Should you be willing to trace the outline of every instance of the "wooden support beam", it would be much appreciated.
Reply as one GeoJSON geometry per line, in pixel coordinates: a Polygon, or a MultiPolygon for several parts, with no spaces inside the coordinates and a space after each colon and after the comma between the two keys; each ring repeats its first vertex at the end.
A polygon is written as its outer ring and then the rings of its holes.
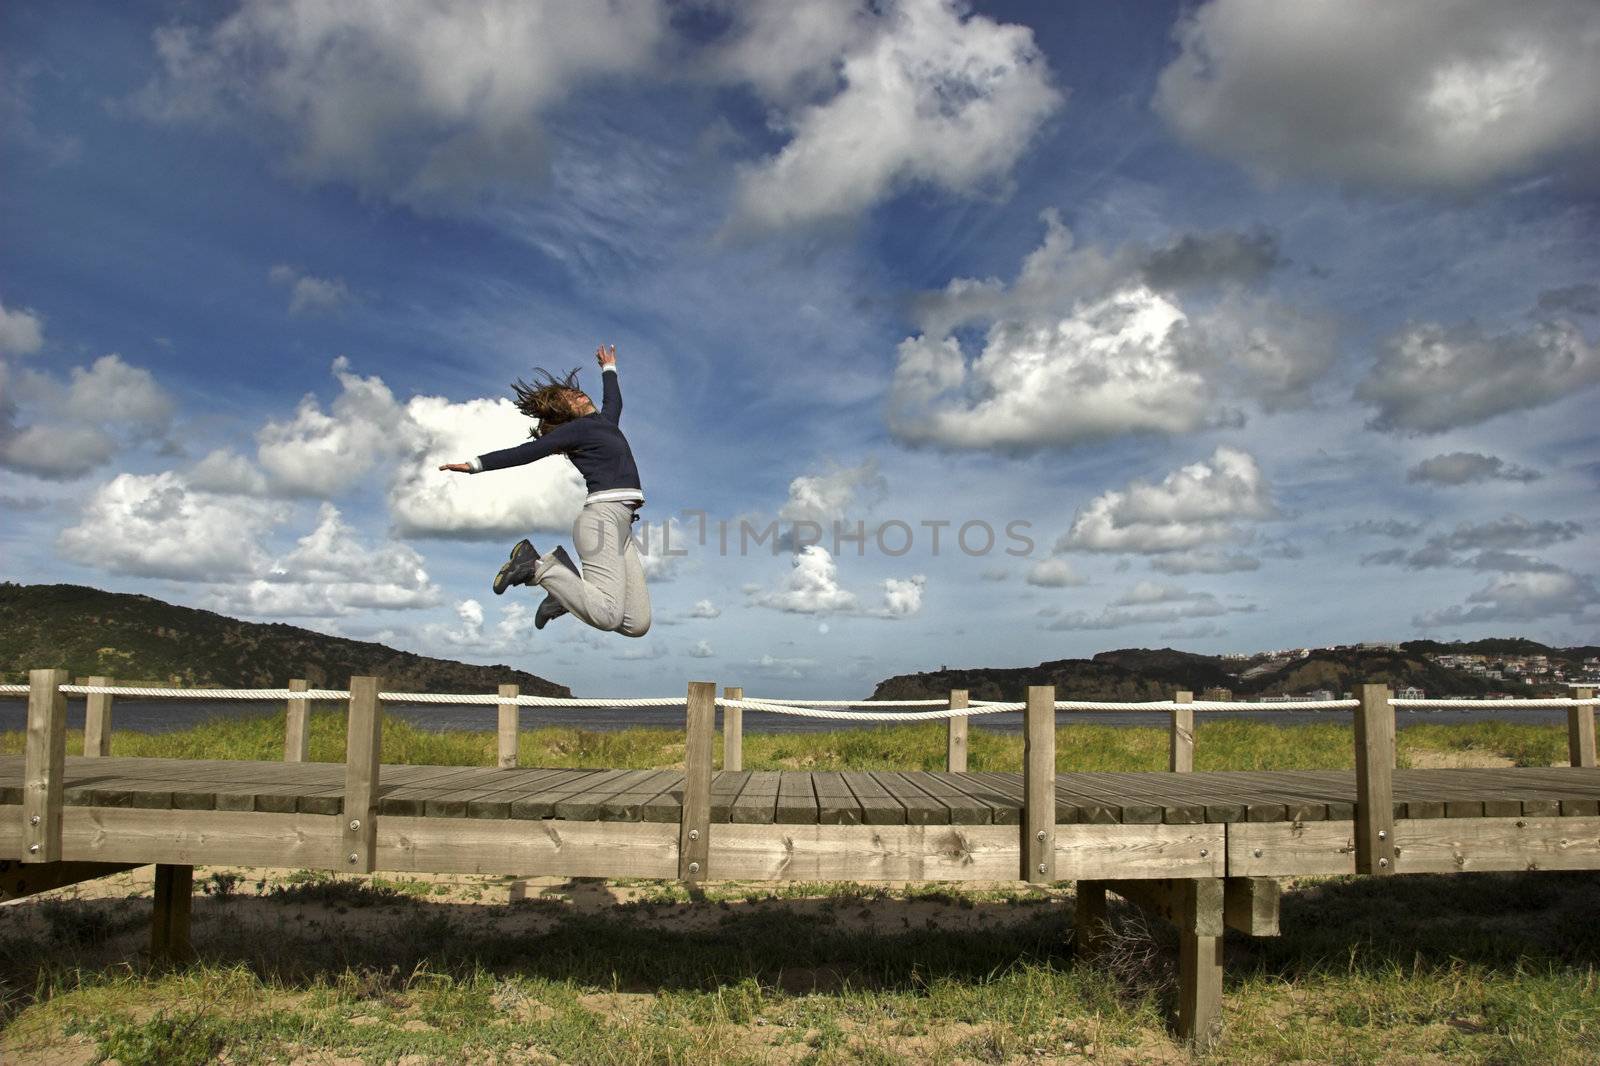
{"type": "Polygon", "coordinates": [[[60,687],[69,681],[68,671],[59,669],[31,670],[25,745],[23,798],[24,850],[21,861],[32,863],[57,862],[61,857],[61,837],[67,721],[65,696],[60,687]]]}
{"type": "Polygon", "coordinates": [[[1392,777],[1395,760],[1395,718],[1389,689],[1383,684],[1362,684],[1358,690],[1359,705],[1355,714],[1356,803],[1356,869],[1360,874],[1391,875],[1395,869],[1394,824],[1392,777]]]}
{"type": "Polygon", "coordinates": [[[1075,892],[1074,930],[1075,951],[1078,958],[1085,961],[1093,961],[1104,949],[1108,934],[1106,894],[1107,881],[1077,880],[1075,892]]]}
{"type": "Polygon", "coordinates": [[[380,681],[377,677],[360,676],[351,678],[347,734],[346,772],[342,821],[342,844],[346,859],[346,868],[354,872],[371,873],[374,869],[375,837],[380,765],[382,713],[379,697],[380,681]]]}
{"type": "Polygon", "coordinates": [[[158,864],[155,870],[155,880],[150,949],[152,958],[170,961],[182,961],[191,957],[190,922],[193,887],[193,866],[158,864]]]}
{"type": "MultiPolygon", "coordinates": [[[[110,693],[92,692],[86,695],[86,711],[83,755],[87,757],[106,757],[110,755],[110,743],[113,697],[110,693]]],[[[101,676],[92,676],[86,679],[89,686],[110,686],[112,678],[101,676]]]]}
{"type": "Polygon", "coordinates": [[[690,682],[688,688],[686,756],[686,769],[679,843],[679,878],[691,882],[705,880],[708,876],[710,809],[716,686],[711,682],[690,682]]]}
{"type": "MultiPolygon", "coordinates": [[[[1174,707],[1171,711],[1169,746],[1169,771],[1174,772],[1192,772],[1194,765],[1194,712],[1192,708],[1174,707]]],[[[1179,691],[1174,694],[1174,703],[1187,704],[1193,702],[1193,692],[1179,691]]]]}
{"type": "MultiPolygon", "coordinates": [[[[947,772],[967,772],[968,736],[969,717],[963,715],[947,718],[947,772]]],[[[950,709],[967,709],[969,705],[969,695],[967,690],[951,690],[948,704],[950,709]]]]}
{"type": "MultiPolygon", "coordinates": [[[[1586,767],[1596,767],[1595,707],[1591,706],[1575,706],[1568,708],[1569,758],[1571,766],[1586,767]]],[[[1581,700],[1594,699],[1596,689],[1591,688],[1578,688],[1573,690],[1573,698],[1581,700]]]]}
{"type": "Polygon", "coordinates": [[[1180,931],[1178,1035],[1197,1052],[1208,1051],[1220,1034],[1222,1019],[1223,963],[1223,937],[1180,931]]]}
{"type": "Polygon", "coordinates": [[[520,716],[520,707],[515,701],[521,692],[517,684],[500,684],[498,694],[505,702],[498,704],[498,767],[505,769],[515,768],[518,764],[520,716]]]}
{"type": "Polygon", "coordinates": [[[9,860],[0,860],[0,904],[32,895],[135,868],[131,863],[67,862],[25,864],[9,860]]]}
{"type": "MultiPolygon", "coordinates": [[[[725,707],[722,712],[723,730],[723,753],[722,768],[726,771],[742,771],[742,708],[732,707],[725,707]]],[[[724,698],[730,700],[743,700],[743,687],[725,687],[723,691],[724,698]]]]}
{"type": "Polygon", "coordinates": [[[1023,879],[1035,883],[1048,883],[1055,880],[1056,761],[1055,750],[1055,691],[1053,686],[1028,686],[1025,707],[1024,808],[1022,822],[1023,879]]]}
{"type": "MultiPolygon", "coordinates": [[[[291,697],[286,701],[285,762],[306,762],[309,757],[309,700],[291,697]]],[[[305,692],[310,688],[306,679],[290,679],[287,686],[291,692],[305,692]]]]}
{"type": "Polygon", "coordinates": [[[1281,883],[1274,878],[1244,877],[1229,877],[1225,882],[1223,918],[1228,927],[1251,936],[1278,936],[1280,932],[1281,883]]]}
{"type": "Polygon", "coordinates": [[[1224,888],[1221,878],[1198,879],[1155,879],[1108,882],[1107,887],[1147,912],[1176,926],[1179,930],[1206,936],[1221,936],[1224,928],[1223,910],[1224,888]]]}

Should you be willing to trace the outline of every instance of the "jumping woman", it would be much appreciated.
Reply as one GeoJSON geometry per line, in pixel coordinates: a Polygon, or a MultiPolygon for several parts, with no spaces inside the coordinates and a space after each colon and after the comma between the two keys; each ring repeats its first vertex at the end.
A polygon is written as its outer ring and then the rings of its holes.
{"type": "Polygon", "coordinates": [[[517,543],[491,584],[497,596],[513,585],[540,585],[548,594],[536,612],[535,627],[541,629],[552,619],[569,612],[593,627],[631,637],[644,636],[651,624],[650,602],[640,553],[631,535],[631,525],[644,501],[638,471],[629,445],[619,427],[622,404],[616,364],[616,346],[601,346],[596,354],[603,376],[602,406],[597,410],[591,398],[577,387],[577,368],[560,378],[539,369],[532,384],[519,380],[512,386],[519,411],[536,421],[528,442],[459,463],[443,464],[439,470],[473,474],[528,464],[552,455],[566,455],[583,475],[589,493],[573,528],[572,538],[581,562],[581,570],[560,545],[543,557],[526,538],[517,543]]]}

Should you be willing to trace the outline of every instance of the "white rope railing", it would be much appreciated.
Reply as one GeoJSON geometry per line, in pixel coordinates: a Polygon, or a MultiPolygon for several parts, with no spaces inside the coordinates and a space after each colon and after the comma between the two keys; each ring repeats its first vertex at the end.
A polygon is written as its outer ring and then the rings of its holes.
{"type": "Polygon", "coordinates": [[[1573,698],[1483,699],[1460,698],[1446,699],[1406,699],[1394,698],[1389,701],[1395,707],[1473,708],[1564,708],[1582,706],[1600,706],[1600,698],[1580,699],[1573,698]]]}
{"type": "MultiPolygon", "coordinates": [[[[836,707],[840,708],[915,707],[948,707],[948,699],[905,700],[805,700],[751,696],[745,696],[744,699],[753,702],[769,703],[792,707],[836,707]]],[[[972,701],[975,705],[986,701],[972,701]]]]}
{"type": "MultiPolygon", "coordinates": [[[[784,700],[754,697],[733,700],[717,697],[715,705],[810,718],[864,721],[926,721],[1024,711],[1026,703],[974,700],[968,708],[950,708],[947,700],[784,700]],[[877,708],[926,708],[921,710],[881,711],[877,708]]],[[[488,693],[456,694],[387,692],[379,694],[384,702],[466,706],[495,706],[511,703],[525,707],[566,708],[685,707],[688,701],[685,696],[632,698],[570,698],[527,695],[508,697],[488,693]]],[[[67,695],[103,694],[126,697],[225,700],[279,701],[283,700],[336,701],[349,699],[349,690],[326,689],[294,690],[283,688],[238,689],[66,684],[60,690],[67,695]]],[[[1077,700],[1054,700],[1056,711],[1081,712],[1141,712],[1182,708],[1198,711],[1343,710],[1359,707],[1358,699],[1331,700],[1194,701],[1180,704],[1172,700],[1129,702],[1077,700]]],[[[1491,699],[1461,698],[1419,699],[1390,698],[1395,708],[1529,709],[1600,706],[1600,698],[1513,698],[1491,699]]],[[[27,695],[30,690],[26,684],[0,684],[0,695],[27,695]]]]}
{"type": "MultiPolygon", "coordinates": [[[[947,706],[939,709],[916,711],[876,712],[843,710],[832,710],[811,706],[803,706],[786,703],[774,703],[750,699],[735,700],[718,697],[714,702],[720,707],[779,714],[806,718],[854,721],[886,721],[905,722],[928,721],[1020,710],[1023,704],[998,704],[962,709],[952,709],[947,706]]],[[[933,701],[941,704],[947,701],[933,701]]]]}

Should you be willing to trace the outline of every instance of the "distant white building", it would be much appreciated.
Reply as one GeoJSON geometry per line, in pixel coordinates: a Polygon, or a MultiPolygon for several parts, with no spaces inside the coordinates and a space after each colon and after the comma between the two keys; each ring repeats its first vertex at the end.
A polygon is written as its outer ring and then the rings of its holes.
{"type": "Polygon", "coordinates": [[[1425,691],[1413,686],[1408,686],[1399,690],[1395,694],[1395,698],[1413,700],[1426,698],[1425,691]]]}

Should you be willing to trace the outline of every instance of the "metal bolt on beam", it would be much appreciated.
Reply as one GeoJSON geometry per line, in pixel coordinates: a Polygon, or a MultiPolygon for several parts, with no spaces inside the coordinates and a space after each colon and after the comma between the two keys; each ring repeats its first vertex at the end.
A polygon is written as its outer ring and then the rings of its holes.
{"type": "Polygon", "coordinates": [[[1380,857],[1378,864],[1381,867],[1386,868],[1389,864],[1388,859],[1380,857]]]}
{"type": "Polygon", "coordinates": [[[1040,863],[1038,866],[1038,871],[1042,874],[1046,873],[1047,867],[1045,863],[1040,863]]]}
{"type": "Polygon", "coordinates": [[[1039,830],[1036,835],[1037,840],[1042,843],[1046,840],[1047,834],[1045,830],[1039,830]]]}
{"type": "Polygon", "coordinates": [[[30,853],[37,854],[40,850],[40,846],[37,844],[31,844],[28,849],[30,853]]]}
{"type": "Polygon", "coordinates": [[[35,826],[39,825],[41,820],[39,815],[33,815],[30,819],[30,824],[35,826]]]}
{"type": "Polygon", "coordinates": [[[349,828],[352,832],[359,831],[361,826],[361,823],[359,819],[353,819],[349,824],[349,828]]]}
{"type": "Polygon", "coordinates": [[[1253,850],[1253,856],[1256,858],[1261,858],[1263,854],[1263,850],[1258,848],[1253,850]]]}
{"type": "Polygon", "coordinates": [[[1201,848],[1198,855],[1202,858],[1208,857],[1209,853],[1208,849],[1201,848]]]}
{"type": "Polygon", "coordinates": [[[699,831],[696,829],[691,829],[688,834],[689,838],[691,841],[699,839],[699,831]]]}
{"type": "Polygon", "coordinates": [[[1387,832],[1384,830],[1379,830],[1377,835],[1380,840],[1387,840],[1387,832]]]}
{"type": "Polygon", "coordinates": [[[697,862],[691,862],[689,865],[689,872],[692,874],[698,874],[701,865],[697,862]]]}
{"type": "Polygon", "coordinates": [[[347,861],[353,864],[354,863],[358,862],[359,857],[357,853],[351,852],[347,857],[347,861]]]}

